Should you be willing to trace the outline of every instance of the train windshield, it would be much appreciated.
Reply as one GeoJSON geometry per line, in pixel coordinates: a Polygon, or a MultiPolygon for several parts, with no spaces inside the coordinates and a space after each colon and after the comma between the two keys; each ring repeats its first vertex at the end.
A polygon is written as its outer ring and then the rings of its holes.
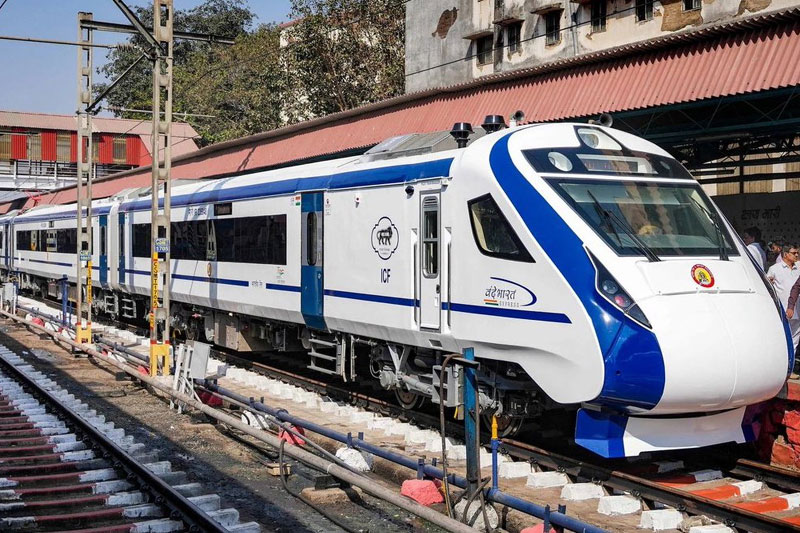
{"type": "Polygon", "coordinates": [[[698,185],[652,182],[614,181],[608,180],[548,179],[551,185],[612,248],[621,255],[646,255],[652,253],[661,256],[738,255],[732,239],[719,214],[698,185]]]}

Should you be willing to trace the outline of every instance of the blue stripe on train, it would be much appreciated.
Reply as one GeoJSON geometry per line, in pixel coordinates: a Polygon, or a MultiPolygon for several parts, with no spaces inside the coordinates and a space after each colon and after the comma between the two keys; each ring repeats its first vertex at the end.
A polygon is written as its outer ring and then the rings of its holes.
{"type": "MultiPolygon", "coordinates": [[[[448,176],[453,157],[438,160],[404,165],[388,166],[321,176],[289,179],[273,182],[261,183],[223,189],[208,190],[174,196],[171,202],[172,208],[189,205],[242,200],[295,193],[307,191],[330,190],[410,182],[423,179],[448,176]]],[[[75,218],[75,211],[64,211],[54,214],[34,216],[20,216],[14,224],[24,224],[32,222],[75,218]]],[[[120,211],[125,212],[148,210],[152,207],[150,198],[126,203],[121,206],[120,211]]],[[[93,216],[108,214],[111,206],[93,207],[93,216]]]]}
{"type": "Polygon", "coordinates": [[[508,145],[511,135],[521,130],[517,129],[502,137],[492,148],[489,162],[495,178],[523,220],[531,234],[565,278],[588,314],[594,328],[605,363],[604,383],[600,395],[594,400],[605,404],[620,406],[635,406],[648,409],[655,406],[663,394],[665,383],[664,359],[654,333],[634,322],[597,293],[595,286],[595,270],[583,247],[583,243],[562,218],[521,173],[512,161],[508,145]]]}

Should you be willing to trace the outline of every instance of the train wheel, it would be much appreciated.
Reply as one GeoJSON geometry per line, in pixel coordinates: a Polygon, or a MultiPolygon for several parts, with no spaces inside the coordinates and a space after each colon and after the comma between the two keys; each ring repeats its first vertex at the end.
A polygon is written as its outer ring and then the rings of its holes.
{"type": "Polygon", "coordinates": [[[424,401],[424,397],[416,393],[398,388],[394,389],[396,398],[401,407],[407,410],[414,410],[420,407],[424,401]]]}
{"type": "MultiPolygon", "coordinates": [[[[501,415],[497,417],[498,438],[508,438],[513,437],[520,432],[525,421],[525,419],[520,417],[515,417],[507,415],[501,415]]],[[[482,415],[481,417],[483,429],[491,435],[492,415],[482,415]]]]}

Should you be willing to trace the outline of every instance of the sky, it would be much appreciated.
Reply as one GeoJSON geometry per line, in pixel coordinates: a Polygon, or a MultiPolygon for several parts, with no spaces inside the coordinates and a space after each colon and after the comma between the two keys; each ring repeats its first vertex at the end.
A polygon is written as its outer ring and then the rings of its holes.
{"type": "MultiPolygon", "coordinates": [[[[76,88],[77,48],[72,46],[38,44],[0,40],[0,71],[2,75],[0,86],[0,109],[5,110],[61,114],[73,114],[76,109],[76,88]]],[[[6,0],[0,11],[0,35],[40,38],[70,41],[77,41],[77,12],[92,12],[95,20],[124,23],[128,21],[111,0],[6,0]]],[[[247,0],[250,8],[257,16],[256,24],[288,21],[291,0],[247,0]]],[[[125,40],[123,33],[94,32],[95,43],[112,44],[125,40]]],[[[94,56],[94,82],[99,80],[96,70],[105,60],[105,49],[96,48],[94,56]]],[[[201,4],[203,0],[174,0],[175,8],[183,10],[201,4]]],[[[152,5],[152,0],[127,0],[129,7],[152,5]]]]}

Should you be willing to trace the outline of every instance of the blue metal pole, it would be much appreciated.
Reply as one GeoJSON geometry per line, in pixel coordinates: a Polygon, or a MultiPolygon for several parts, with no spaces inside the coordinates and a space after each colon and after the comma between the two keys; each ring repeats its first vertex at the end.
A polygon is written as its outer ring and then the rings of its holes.
{"type": "MultiPolygon", "coordinates": [[[[344,444],[348,442],[347,435],[291,415],[284,409],[276,409],[259,402],[251,402],[249,398],[219,386],[214,382],[202,379],[194,379],[195,383],[212,392],[250,406],[254,409],[268,414],[280,420],[300,427],[344,444]]],[[[483,490],[487,499],[541,519],[545,518],[545,507],[535,504],[492,488],[483,490]]],[[[361,437],[352,441],[353,448],[362,450],[415,471],[418,467],[418,462],[413,459],[366,442],[361,437]]],[[[569,530],[584,533],[606,533],[606,530],[560,513],[551,512],[549,516],[552,524],[569,530]]],[[[423,466],[425,476],[442,479],[444,471],[429,464],[423,466]]],[[[467,479],[452,473],[448,475],[448,482],[462,488],[467,488],[467,479]]]]}
{"type": "MultiPolygon", "coordinates": [[[[498,455],[499,441],[494,433],[491,442],[492,464],[492,490],[498,490],[498,483],[499,479],[498,472],[498,455]]],[[[494,427],[496,427],[496,422],[493,423],[494,427]]]]}
{"type": "Polygon", "coordinates": [[[63,276],[61,280],[62,304],[62,326],[69,326],[67,315],[68,303],[68,284],[67,277],[63,276]]]}
{"type": "MultiPolygon", "coordinates": [[[[466,470],[469,494],[471,494],[477,490],[480,481],[479,460],[479,447],[477,426],[478,408],[476,401],[477,384],[474,369],[467,367],[463,367],[464,377],[464,389],[463,394],[466,454],[466,470]]],[[[463,350],[464,360],[475,361],[474,349],[470,347],[463,350]]]]}

